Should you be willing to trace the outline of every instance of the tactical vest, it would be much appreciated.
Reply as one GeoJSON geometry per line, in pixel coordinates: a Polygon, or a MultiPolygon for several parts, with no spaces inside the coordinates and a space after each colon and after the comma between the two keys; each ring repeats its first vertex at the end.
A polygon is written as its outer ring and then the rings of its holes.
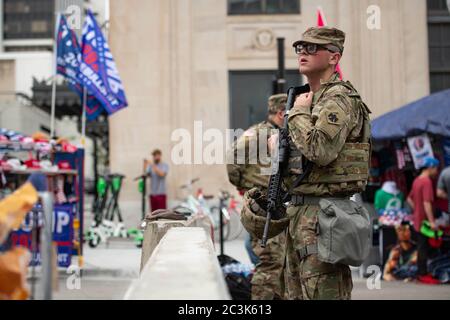
{"type": "MultiPolygon", "coordinates": [[[[262,174],[262,168],[270,169],[271,167],[270,163],[266,165],[262,165],[261,163],[246,163],[244,164],[235,164],[227,166],[228,173],[231,183],[239,189],[248,190],[257,187],[264,189],[268,186],[270,175],[262,174]],[[230,177],[234,175],[234,180],[230,177]]],[[[253,129],[258,138],[263,138],[267,140],[273,132],[270,131],[276,128],[274,125],[268,121],[263,122],[248,129],[253,129]],[[259,137],[259,135],[262,130],[267,130],[267,136],[259,137]]],[[[259,141],[257,142],[258,152],[257,156],[259,161],[259,153],[262,152],[264,156],[264,152],[268,153],[268,150],[259,150],[259,141]]],[[[235,153],[236,151],[236,144],[233,147],[235,153]]],[[[246,148],[245,152],[247,153],[250,151],[246,148]]]]}
{"type": "MultiPolygon", "coordinates": [[[[369,175],[369,171],[371,151],[371,138],[370,116],[369,118],[370,111],[350,82],[340,82],[338,83],[346,87],[351,92],[347,95],[351,98],[353,104],[360,108],[363,118],[363,122],[359,137],[351,141],[350,135],[335,161],[328,165],[323,167],[313,164],[310,174],[302,181],[301,185],[308,184],[328,184],[333,194],[352,194],[364,191],[366,186],[369,175]]],[[[302,174],[304,169],[305,159],[292,141],[290,143],[290,155],[288,167],[289,174],[295,181],[295,176],[302,174]]],[[[290,183],[294,182],[289,179],[290,183]]]]}

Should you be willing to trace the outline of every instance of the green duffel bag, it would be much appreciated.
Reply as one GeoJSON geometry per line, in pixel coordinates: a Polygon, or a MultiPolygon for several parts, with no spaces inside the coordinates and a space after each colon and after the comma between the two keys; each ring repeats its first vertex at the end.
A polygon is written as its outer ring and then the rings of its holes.
{"type": "Polygon", "coordinates": [[[357,267],[361,265],[367,257],[369,253],[371,237],[371,225],[368,211],[362,206],[351,200],[335,199],[321,199],[319,203],[321,210],[320,209],[318,220],[319,234],[317,246],[319,260],[327,263],[336,264],[338,263],[357,267]]]}

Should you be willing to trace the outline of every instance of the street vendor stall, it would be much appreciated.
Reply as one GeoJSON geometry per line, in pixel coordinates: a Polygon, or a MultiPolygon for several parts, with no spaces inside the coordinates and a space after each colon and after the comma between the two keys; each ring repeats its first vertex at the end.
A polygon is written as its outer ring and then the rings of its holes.
{"type": "MultiPolygon", "coordinates": [[[[450,165],[450,89],[426,97],[379,117],[372,122],[372,130],[373,144],[372,163],[368,187],[364,195],[366,202],[374,203],[376,196],[387,197],[386,193],[382,190],[386,188],[386,182],[395,185],[402,197],[402,203],[408,195],[415,177],[419,175],[423,159],[432,155],[441,161],[441,168],[450,165]]],[[[403,206],[396,208],[387,207],[378,209],[378,236],[380,251],[381,264],[384,265],[390,250],[396,244],[397,238],[394,227],[409,221],[408,209],[403,206]]],[[[447,211],[446,201],[436,204],[443,211],[447,211]]]]}
{"type": "MultiPolygon", "coordinates": [[[[31,137],[6,129],[0,129],[0,199],[5,197],[12,193],[27,180],[30,175],[37,172],[44,174],[47,178],[49,190],[53,195],[54,201],[54,211],[53,240],[57,245],[58,264],[61,268],[70,266],[73,253],[82,256],[83,195],[84,159],[84,150],[75,147],[65,140],[51,141],[42,133],[35,134],[31,137]]],[[[19,229],[13,231],[10,237],[9,246],[21,246],[31,249],[32,241],[32,229],[41,227],[42,223],[41,215],[42,209],[38,204],[24,220],[19,229]],[[38,219],[32,219],[32,212],[38,213],[38,219]]],[[[31,262],[32,266],[40,264],[40,256],[39,252],[34,252],[31,262]]]]}

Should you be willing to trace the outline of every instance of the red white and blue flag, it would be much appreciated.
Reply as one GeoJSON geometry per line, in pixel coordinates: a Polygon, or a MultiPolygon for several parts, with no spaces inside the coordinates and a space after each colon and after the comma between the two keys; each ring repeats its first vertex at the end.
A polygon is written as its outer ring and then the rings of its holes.
{"type": "Polygon", "coordinates": [[[92,13],[89,11],[86,17],[85,24],[83,30],[82,46],[80,47],[76,36],[72,29],[68,26],[66,18],[62,15],[60,17],[57,36],[57,73],[63,75],[68,81],[72,89],[83,98],[83,87],[87,89],[86,116],[89,121],[95,120],[101,114],[105,112],[110,115],[128,106],[127,101],[121,80],[108,45],[92,13]]]}
{"type": "Polygon", "coordinates": [[[65,77],[71,86],[80,87],[80,84],[78,80],[78,76],[81,54],[79,46],[78,41],[74,32],[70,29],[64,16],[65,15],[60,16],[57,38],[57,72],[65,77]]]}
{"type": "MultiPolygon", "coordinates": [[[[81,59],[81,52],[77,37],[73,30],[68,26],[67,21],[64,15],[60,15],[57,36],[57,56],[56,60],[57,64],[57,73],[65,77],[67,80],[71,89],[79,95],[81,100],[83,100],[83,84],[80,79],[79,74],[81,59]]],[[[93,95],[88,95],[87,100],[86,111],[87,119],[90,121],[95,120],[104,110],[102,105],[93,95]]]]}
{"type": "Polygon", "coordinates": [[[91,11],[88,11],[83,29],[81,55],[81,61],[79,77],[84,86],[88,87],[88,92],[94,96],[102,105],[108,114],[111,115],[120,110],[128,106],[128,104],[122,83],[112,54],[102,32],[95,19],[91,11]]]}

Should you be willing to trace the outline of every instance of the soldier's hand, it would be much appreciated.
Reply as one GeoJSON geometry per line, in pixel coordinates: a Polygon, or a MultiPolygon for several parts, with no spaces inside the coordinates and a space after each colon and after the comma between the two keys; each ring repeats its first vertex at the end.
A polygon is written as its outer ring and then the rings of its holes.
{"type": "Polygon", "coordinates": [[[299,96],[297,98],[295,102],[294,107],[295,109],[310,108],[312,104],[313,98],[313,92],[309,92],[309,93],[302,94],[299,96]]]}

